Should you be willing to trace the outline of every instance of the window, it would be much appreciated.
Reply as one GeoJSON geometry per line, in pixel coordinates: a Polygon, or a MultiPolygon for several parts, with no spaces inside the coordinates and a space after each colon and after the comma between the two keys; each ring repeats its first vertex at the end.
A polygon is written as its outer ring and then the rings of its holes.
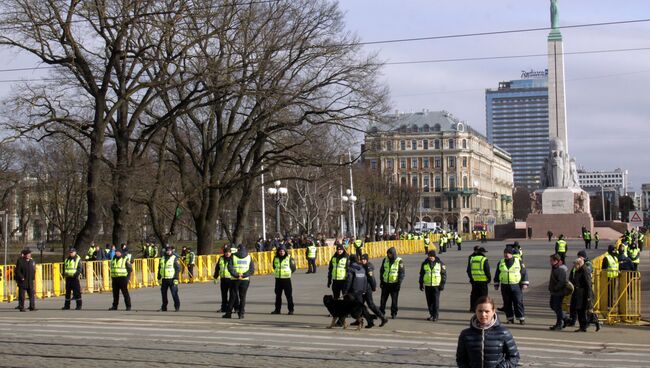
{"type": "Polygon", "coordinates": [[[436,176],[434,180],[434,188],[435,192],[440,192],[441,190],[441,177],[437,176],[436,176]]]}
{"type": "Polygon", "coordinates": [[[430,180],[429,175],[425,175],[423,178],[423,191],[425,192],[429,192],[430,190],[430,180]]]}
{"type": "Polygon", "coordinates": [[[411,158],[411,169],[417,169],[417,158],[411,158]]]}
{"type": "Polygon", "coordinates": [[[465,175],[463,178],[463,189],[466,190],[468,189],[468,179],[465,175]]]}
{"type": "Polygon", "coordinates": [[[436,139],[434,141],[434,149],[438,150],[439,148],[440,150],[440,140],[436,139]]]}
{"type": "Polygon", "coordinates": [[[416,176],[412,176],[411,179],[411,184],[413,188],[417,188],[418,186],[418,177],[416,176]]]}
{"type": "Polygon", "coordinates": [[[407,180],[405,176],[402,176],[400,179],[400,183],[403,187],[404,186],[407,184],[407,180]]]}
{"type": "Polygon", "coordinates": [[[464,139],[462,141],[462,147],[463,149],[467,149],[467,141],[468,140],[464,139]]]}
{"type": "Polygon", "coordinates": [[[448,157],[448,166],[449,168],[453,168],[456,167],[456,157],[448,157]]]}
{"type": "Polygon", "coordinates": [[[393,149],[393,144],[392,144],[393,142],[389,140],[389,141],[386,142],[386,150],[388,151],[392,151],[393,149]]]}
{"type": "Polygon", "coordinates": [[[423,139],[423,148],[424,150],[428,150],[429,148],[429,141],[425,139],[424,141],[423,139]]]}
{"type": "Polygon", "coordinates": [[[430,197],[423,197],[423,200],[422,207],[426,209],[432,208],[430,206],[430,197]]]}
{"type": "Polygon", "coordinates": [[[441,157],[435,157],[434,160],[434,168],[441,168],[441,157]]]}
{"type": "Polygon", "coordinates": [[[387,159],[386,162],[386,167],[392,171],[393,167],[393,159],[387,159]]]}
{"type": "Polygon", "coordinates": [[[423,168],[428,169],[429,167],[429,158],[423,158],[423,168]]]}
{"type": "Polygon", "coordinates": [[[406,169],[406,158],[401,158],[400,161],[400,168],[402,169],[406,169]]]}
{"type": "Polygon", "coordinates": [[[417,142],[416,140],[412,140],[411,142],[411,146],[412,150],[416,150],[417,148],[417,142]]]}
{"type": "Polygon", "coordinates": [[[402,151],[406,150],[406,144],[405,140],[401,140],[400,143],[400,148],[402,151]]]}
{"type": "Polygon", "coordinates": [[[449,189],[452,190],[456,189],[456,180],[454,176],[450,176],[449,179],[449,189]]]}
{"type": "Polygon", "coordinates": [[[376,170],[377,168],[377,160],[373,159],[374,160],[370,160],[370,166],[372,170],[376,170]]]}
{"type": "Polygon", "coordinates": [[[455,140],[453,139],[449,139],[448,142],[449,149],[455,149],[455,140]]]}
{"type": "Polygon", "coordinates": [[[442,202],[440,197],[434,197],[434,208],[439,209],[442,207],[442,202]]]}
{"type": "Polygon", "coordinates": [[[467,168],[468,163],[468,159],[467,157],[463,157],[462,162],[462,167],[467,168]]]}

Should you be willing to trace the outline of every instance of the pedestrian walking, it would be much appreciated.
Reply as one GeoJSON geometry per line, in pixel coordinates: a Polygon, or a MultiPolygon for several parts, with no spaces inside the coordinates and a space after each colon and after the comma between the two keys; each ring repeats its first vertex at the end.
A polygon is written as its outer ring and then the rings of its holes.
{"type": "Polygon", "coordinates": [[[231,318],[233,310],[236,304],[239,306],[239,310],[237,311],[239,319],[244,319],[245,315],[245,308],[247,292],[250,282],[250,276],[254,274],[255,270],[255,264],[251,257],[248,253],[246,247],[241,244],[237,247],[238,250],[232,257],[228,265],[228,270],[232,276],[231,287],[232,292],[227,311],[226,311],[222,318],[231,318]]]}
{"type": "Polygon", "coordinates": [[[318,248],[316,243],[312,238],[306,248],[305,255],[308,265],[308,269],[307,273],[316,273],[316,260],[318,252],[318,248]]]}
{"type": "Polygon", "coordinates": [[[110,263],[111,267],[110,272],[111,273],[113,301],[112,305],[108,310],[117,310],[119,302],[119,294],[122,293],[127,312],[131,310],[131,301],[128,289],[128,285],[131,273],[132,273],[132,264],[124,257],[122,255],[121,249],[115,249],[115,253],[110,263]]]}
{"type": "Polygon", "coordinates": [[[380,271],[381,278],[380,285],[381,291],[380,310],[384,316],[388,298],[390,295],[391,301],[391,318],[395,320],[398,310],[398,300],[400,288],[405,275],[404,265],[401,258],[397,257],[396,248],[392,247],[387,250],[387,257],[384,258],[380,271]]]}
{"type": "Polygon", "coordinates": [[[498,368],[517,367],[520,357],[515,341],[510,331],[501,325],[497,316],[493,300],[488,296],[484,296],[478,299],[475,313],[470,322],[470,327],[462,331],[458,340],[456,358],[457,366],[461,368],[498,368]]]}
{"type": "Polygon", "coordinates": [[[590,231],[587,229],[585,229],[582,234],[584,242],[585,242],[585,249],[591,249],[591,240],[592,236],[590,231]]]}
{"type": "Polygon", "coordinates": [[[344,289],[347,276],[348,260],[348,256],[343,245],[340,244],[336,246],[336,250],[329,263],[327,287],[332,289],[334,299],[339,299],[344,289]]]}
{"type": "Polygon", "coordinates": [[[466,271],[470,281],[471,286],[470,303],[470,312],[475,311],[477,301],[480,297],[488,295],[488,285],[490,281],[491,275],[488,259],[484,254],[488,252],[484,247],[476,246],[473,253],[469,256],[468,261],[467,269],[466,271]]]}
{"type": "Polygon", "coordinates": [[[82,267],[81,257],[77,254],[76,249],[70,248],[68,252],[68,256],[65,260],[63,273],[65,280],[65,301],[62,310],[70,310],[71,300],[75,300],[76,306],[76,310],[82,310],[82,302],[81,289],[79,277],[82,273],[83,268],[82,267]]]}
{"type": "Polygon", "coordinates": [[[506,315],[507,323],[514,323],[514,316],[518,319],[520,324],[525,324],[525,310],[523,300],[523,290],[527,289],[529,284],[527,271],[523,263],[518,259],[513,257],[513,249],[507,246],[504,251],[504,258],[499,261],[494,277],[495,291],[501,288],[501,292],[504,304],[503,309],[506,315]]]}
{"type": "Polygon", "coordinates": [[[173,253],[173,249],[169,246],[165,248],[165,254],[160,258],[158,272],[158,280],[161,285],[162,303],[159,311],[167,311],[168,299],[168,289],[171,293],[175,311],[178,312],[180,308],[180,300],[178,292],[179,277],[181,269],[178,259],[173,253]]]}
{"type": "Polygon", "coordinates": [[[598,249],[599,242],[600,240],[600,236],[598,232],[595,232],[594,237],[595,245],[595,249],[598,249]]]}
{"type": "Polygon", "coordinates": [[[377,286],[376,281],[374,275],[374,266],[369,260],[368,254],[363,254],[360,260],[361,265],[363,266],[366,271],[368,282],[368,287],[364,296],[363,300],[366,304],[369,309],[381,320],[379,327],[383,327],[388,321],[385,316],[377,306],[374,302],[372,294],[377,290],[377,286]]]}
{"type": "MultiPolygon", "coordinates": [[[[550,293],[550,307],[554,312],[556,316],[556,321],[555,325],[549,327],[549,329],[558,331],[563,329],[566,325],[568,321],[567,317],[564,313],[562,307],[563,300],[569,288],[568,274],[568,270],[558,254],[554,254],[549,257],[549,262],[552,267],[549,282],[548,289],[550,293]]],[[[570,289],[573,289],[572,284],[570,289]]]]}
{"type": "Polygon", "coordinates": [[[428,321],[437,321],[439,316],[439,302],[440,292],[443,291],[446,281],[446,266],[436,255],[435,251],[431,250],[421,265],[419,277],[419,289],[425,293],[426,302],[429,314],[428,321]]]}
{"type": "Polygon", "coordinates": [[[548,242],[551,242],[552,240],[553,234],[554,233],[550,230],[547,231],[548,242]]]}
{"type": "Polygon", "coordinates": [[[555,244],[555,254],[559,255],[563,264],[565,263],[566,253],[568,249],[567,248],[567,243],[565,239],[563,234],[560,234],[555,244]]]}
{"type": "Polygon", "coordinates": [[[14,271],[14,279],[18,288],[18,299],[19,303],[18,308],[21,312],[25,312],[25,294],[27,294],[29,301],[29,311],[35,311],[35,291],[34,287],[35,275],[35,261],[32,259],[31,250],[27,249],[21,250],[21,256],[17,261],[14,271]]]}
{"type": "Polygon", "coordinates": [[[294,311],[294,304],[293,300],[291,276],[296,271],[296,264],[292,257],[288,254],[284,245],[281,245],[277,250],[272,264],[275,278],[275,308],[270,314],[281,314],[282,296],[283,291],[287,300],[288,312],[289,315],[293,315],[294,311]]]}
{"type": "Polygon", "coordinates": [[[572,300],[575,300],[575,304],[579,325],[579,329],[574,332],[587,332],[587,330],[589,323],[595,323],[596,327],[596,331],[600,331],[600,323],[597,317],[592,314],[594,297],[592,287],[591,273],[587,268],[584,260],[581,256],[574,261],[574,265],[572,270],[570,279],[574,287],[574,292],[572,296],[572,300]]]}

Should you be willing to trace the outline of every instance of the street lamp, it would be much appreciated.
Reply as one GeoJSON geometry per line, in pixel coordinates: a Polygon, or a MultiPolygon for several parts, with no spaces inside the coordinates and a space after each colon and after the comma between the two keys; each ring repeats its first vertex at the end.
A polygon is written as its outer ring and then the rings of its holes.
{"type": "Polygon", "coordinates": [[[357,197],[352,193],[354,192],[350,189],[346,189],[345,193],[347,194],[341,197],[343,201],[350,204],[352,221],[352,229],[353,237],[356,238],[356,232],[355,211],[354,204],[357,200],[357,197]]]}
{"type": "Polygon", "coordinates": [[[603,212],[602,215],[603,221],[606,221],[605,212],[605,208],[604,189],[604,180],[603,173],[601,173],[600,178],[601,194],[602,212],[603,212]]]}
{"type": "Polygon", "coordinates": [[[281,180],[277,180],[273,182],[274,187],[267,188],[268,194],[274,197],[276,205],[276,234],[281,234],[280,225],[280,208],[281,198],[283,195],[287,195],[288,191],[287,187],[281,187],[281,180]]]}
{"type": "Polygon", "coordinates": [[[0,211],[0,215],[3,215],[4,219],[4,263],[2,271],[2,275],[0,275],[3,279],[4,285],[5,295],[7,295],[7,299],[9,302],[8,293],[8,288],[7,265],[8,243],[9,240],[8,233],[8,220],[9,212],[5,210],[0,211]]]}

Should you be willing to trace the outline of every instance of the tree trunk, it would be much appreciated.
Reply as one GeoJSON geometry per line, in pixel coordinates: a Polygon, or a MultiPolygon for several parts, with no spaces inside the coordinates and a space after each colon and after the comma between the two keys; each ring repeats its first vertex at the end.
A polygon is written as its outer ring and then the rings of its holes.
{"type": "Polygon", "coordinates": [[[114,196],[111,208],[113,220],[112,241],[116,246],[127,242],[128,232],[128,228],[127,224],[130,204],[130,174],[128,144],[128,137],[121,136],[115,138],[116,144],[116,168],[113,174],[114,196]]]}

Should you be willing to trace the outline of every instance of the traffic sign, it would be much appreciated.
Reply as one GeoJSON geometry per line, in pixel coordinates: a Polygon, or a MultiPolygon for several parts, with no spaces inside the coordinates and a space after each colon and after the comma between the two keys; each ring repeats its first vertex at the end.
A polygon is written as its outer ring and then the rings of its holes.
{"type": "Polygon", "coordinates": [[[629,216],[629,224],[633,226],[634,227],[639,227],[643,226],[643,216],[641,211],[630,211],[629,216]]]}

